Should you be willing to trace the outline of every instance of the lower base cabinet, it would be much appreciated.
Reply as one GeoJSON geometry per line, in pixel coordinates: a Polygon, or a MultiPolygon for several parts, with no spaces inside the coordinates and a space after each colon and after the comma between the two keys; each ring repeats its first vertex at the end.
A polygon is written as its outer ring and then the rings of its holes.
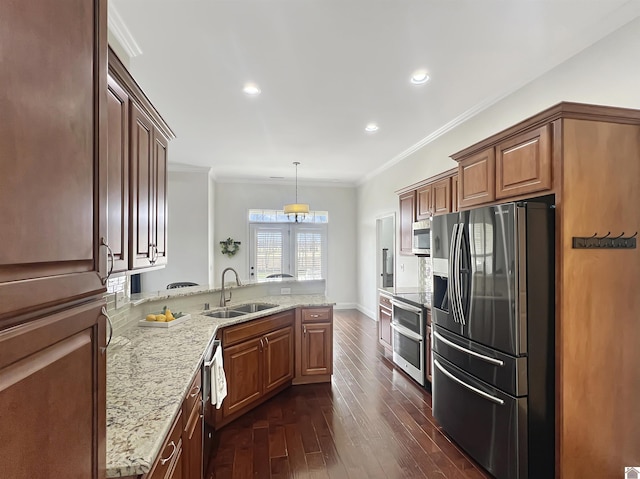
{"type": "Polygon", "coordinates": [[[100,299],[0,331],[0,436],[2,443],[0,447],[0,478],[23,479],[97,479],[104,476],[105,459],[104,438],[106,434],[106,357],[104,353],[106,320],[101,311],[105,301],[100,299]]]}
{"type": "Polygon", "coordinates": [[[155,462],[152,466],[150,472],[143,479],[184,479],[183,450],[182,434],[183,432],[183,417],[182,410],[180,410],[165,441],[155,462]]]}
{"type": "Polygon", "coordinates": [[[294,377],[294,311],[287,311],[225,328],[218,334],[222,342],[224,367],[227,380],[227,395],[220,410],[215,411],[215,426],[220,427],[238,417],[289,385],[294,377]]]}
{"type": "Polygon", "coordinates": [[[296,376],[293,384],[301,384],[325,382],[330,382],[333,368],[333,334],[332,307],[308,307],[299,309],[296,322],[297,332],[296,376]]]}

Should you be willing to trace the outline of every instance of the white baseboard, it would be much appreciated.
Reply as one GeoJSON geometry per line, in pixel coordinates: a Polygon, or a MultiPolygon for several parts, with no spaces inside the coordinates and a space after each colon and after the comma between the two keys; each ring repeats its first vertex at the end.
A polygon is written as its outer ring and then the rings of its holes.
{"type": "Polygon", "coordinates": [[[357,307],[356,303],[337,303],[334,305],[334,309],[342,310],[347,309],[357,309],[357,307]]]}
{"type": "Polygon", "coordinates": [[[373,321],[377,321],[376,317],[377,317],[375,312],[366,308],[360,304],[356,304],[356,309],[373,321]]]}

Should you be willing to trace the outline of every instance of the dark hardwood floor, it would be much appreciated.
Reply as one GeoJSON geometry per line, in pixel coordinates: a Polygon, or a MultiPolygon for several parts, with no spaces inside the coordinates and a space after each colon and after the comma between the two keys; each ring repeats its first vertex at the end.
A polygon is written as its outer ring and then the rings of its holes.
{"type": "Polygon", "coordinates": [[[334,314],[334,376],[331,384],[296,386],[292,387],[216,433],[212,458],[205,479],[248,478],[350,478],[404,478],[473,479],[490,477],[469,459],[440,432],[432,416],[430,394],[398,371],[386,360],[377,339],[376,323],[355,310],[336,310],[334,314]]]}

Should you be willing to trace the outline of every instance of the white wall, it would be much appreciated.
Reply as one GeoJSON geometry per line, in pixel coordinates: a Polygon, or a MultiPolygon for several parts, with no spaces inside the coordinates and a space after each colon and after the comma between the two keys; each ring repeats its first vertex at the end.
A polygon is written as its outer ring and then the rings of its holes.
{"type": "MultiPolygon", "coordinates": [[[[358,308],[375,318],[376,302],[375,237],[375,217],[391,210],[398,211],[398,199],[394,191],[458,165],[448,156],[477,142],[561,101],[570,101],[626,107],[640,109],[640,19],[636,19],[628,24],[464,123],[423,147],[405,159],[358,187],[358,308]]],[[[417,260],[397,255],[397,284],[401,286],[417,286],[417,260]],[[405,271],[400,270],[404,262],[405,271]]]]}
{"type": "Polygon", "coordinates": [[[184,281],[189,281],[204,285],[209,284],[210,244],[209,239],[209,221],[210,217],[209,202],[210,179],[208,170],[194,172],[168,171],[168,265],[163,269],[141,274],[141,288],[143,292],[165,290],[168,283],[184,281]]]}
{"type": "MultiPolygon", "coordinates": [[[[220,181],[216,183],[215,200],[215,284],[220,285],[220,275],[223,269],[230,266],[236,269],[244,281],[248,277],[249,245],[248,210],[253,208],[280,209],[287,203],[291,203],[295,198],[295,191],[293,185],[246,183],[229,183],[220,181]],[[222,254],[219,247],[219,242],[229,237],[242,243],[240,250],[235,256],[230,258],[222,254]]],[[[299,201],[309,203],[311,210],[329,211],[328,238],[328,253],[327,296],[339,306],[355,306],[357,296],[356,249],[357,242],[356,215],[356,189],[352,187],[330,187],[299,185],[299,201]]],[[[375,227],[371,233],[375,243],[375,227]]],[[[371,257],[371,261],[375,269],[375,257],[371,257]]]]}

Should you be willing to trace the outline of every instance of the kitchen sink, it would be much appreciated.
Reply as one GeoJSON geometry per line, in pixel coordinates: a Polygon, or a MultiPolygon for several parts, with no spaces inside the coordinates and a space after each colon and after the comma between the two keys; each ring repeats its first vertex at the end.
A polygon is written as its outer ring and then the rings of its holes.
{"type": "Polygon", "coordinates": [[[266,310],[278,307],[276,304],[262,303],[249,303],[241,305],[226,307],[226,308],[210,312],[204,314],[207,316],[217,318],[232,318],[248,314],[266,310]]]}
{"type": "Polygon", "coordinates": [[[262,311],[274,308],[279,306],[275,304],[263,303],[249,303],[244,305],[234,306],[229,307],[234,311],[242,312],[246,314],[251,313],[262,311]]]}
{"type": "Polygon", "coordinates": [[[227,310],[222,310],[218,311],[214,311],[209,313],[204,314],[207,316],[215,318],[232,318],[240,316],[247,314],[247,313],[243,311],[227,310]]]}

